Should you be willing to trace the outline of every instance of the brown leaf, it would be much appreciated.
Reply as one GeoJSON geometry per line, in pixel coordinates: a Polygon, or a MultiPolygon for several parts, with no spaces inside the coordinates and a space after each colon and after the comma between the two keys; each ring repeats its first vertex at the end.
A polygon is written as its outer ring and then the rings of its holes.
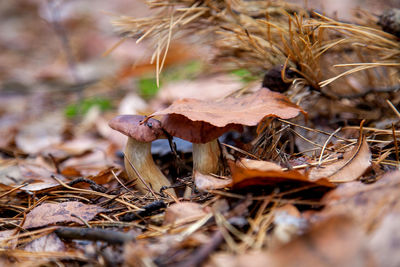
{"type": "Polygon", "coordinates": [[[400,202],[399,198],[400,192],[400,171],[396,171],[387,173],[375,183],[371,184],[363,184],[359,182],[351,182],[342,184],[337,188],[326,195],[322,200],[322,203],[326,206],[323,210],[314,214],[314,218],[325,219],[333,216],[345,214],[352,216],[361,228],[368,230],[379,222],[386,212],[400,212],[400,202]]]}
{"type": "Polygon", "coordinates": [[[336,186],[325,179],[321,179],[314,181],[310,181],[307,176],[296,170],[282,171],[282,168],[278,165],[274,163],[270,162],[253,160],[246,159],[242,159],[241,161],[235,164],[235,163],[230,162],[231,174],[232,172],[233,186],[235,188],[243,188],[248,186],[259,185],[275,185],[282,182],[295,182],[305,184],[314,184],[325,187],[332,188],[336,186]]]}
{"type": "Polygon", "coordinates": [[[27,153],[37,153],[50,146],[51,145],[59,143],[62,141],[62,132],[64,131],[66,123],[63,114],[52,113],[49,115],[43,116],[40,120],[36,120],[29,123],[23,125],[19,131],[16,137],[15,141],[18,147],[22,150],[27,153]]]}
{"type": "Polygon", "coordinates": [[[384,217],[376,230],[372,233],[368,243],[368,247],[374,257],[374,259],[378,266],[400,266],[400,254],[398,253],[400,241],[400,212],[394,212],[389,214],[384,217]]]}
{"type": "Polygon", "coordinates": [[[152,116],[160,115],[175,114],[183,115],[193,121],[204,121],[218,127],[223,127],[229,124],[237,124],[251,126],[256,126],[265,116],[276,117],[287,119],[295,117],[301,112],[305,112],[300,107],[290,102],[288,98],[279,93],[270,91],[264,87],[254,93],[238,98],[231,97],[220,101],[205,101],[194,99],[183,99],[175,101],[172,105],[165,109],[152,114],[152,116]]]}
{"type": "Polygon", "coordinates": [[[21,190],[27,191],[30,192],[34,192],[43,190],[56,187],[61,185],[57,182],[44,181],[46,182],[42,182],[32,183],[21,188],[21,190]]]}
{"type": "Polygon", "coordinates": [[[74,201],[66,202],[54,204],[52,203],[46,203],[34,208],[32,211],[27,214],[26,220],[23,226],[25,228],[32,228],[39,227],[60,222],[75,222],[79,224],[83,224],[83,222],[75,216],[79,217],[86,221],[90,221],[95,215],[101,212],[105,211],[105,209],[94,205],[87,205],[80,202],[74,201]]]}
{"type": "Polygon", "coordinates": [[[361,136],[359,140],[357,145],[350,151],[344,154],[344,158],[343,159],[328,165],[322,165],[320,168],[316,167],[310,170],[309,175],[310,179],[314,180],[320,178],[326,178],[333,182],[348,182],[353,181],[359,178],[371,165],[371,154],[365,137],[361,136]]]}
{"type": "Polygon", "coordinates": [[[230,187],[232,183],[232,179],[221,179],[214,177],[213,176],[200,173],[201,172],[194,171],[193,175],[197,189],[201,191],[204,191],[212,189],[220,189],[228,187],[230,187]]]}
{"type": "Polygon", "coordinates": [[[207,213],[203,207],[200,204],[192,202],[181,202],[173,204],[166,209],[165,214],[164,221],[164,225],[171,224],[177,224],[191,222],[199,219],[206,215],[207,213]]]}

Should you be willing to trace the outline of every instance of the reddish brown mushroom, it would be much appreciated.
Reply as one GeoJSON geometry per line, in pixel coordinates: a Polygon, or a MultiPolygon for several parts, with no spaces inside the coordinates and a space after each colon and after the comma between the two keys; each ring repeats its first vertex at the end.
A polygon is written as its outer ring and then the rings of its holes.
{"type": "MultiPolygon", "coordinates": [[[[140,123],[147,117],[138,115],[121,115],[114,118],[109,122],[109,126],[114,129],[129,137],[125,149],[124,164],[129,177],[136,180],[138,189],[142,192],[148,191],[147,186],[151,187],[154,191],[159,192],[162,186],[171,186],[169,181],[155,164],[151,154],[151,142],[160,138],[165,138],[160,121],[153,119],[149,119],[144,123],[140,123]],[[132,169],[131,163],[134,167],[132,169]]],[[[168,192],[175,196],[175,193],[173,189],[168,189],[168,192]]]]}
{"type": "Polygon", "coordinates": [[[161,115],[165,115],[162,119],[162,126],[169,134],[189,141],[193,143],[193,159],[194,169],[205,174],[218,172],[220,153],[217,138],[227,131],[234,129],[237,130],[242,130],[242,125],[253,126],[257,125],[266,116],[277,117],[286,119],[296,117],[300,112],[304,112],[301,108],[294,104],[286,97],[279,93],[270,91],[266,87],[253,93],[239,98],[232,97],[219,101],[205,101],[193,99],[183,99],[175,101],[172,105],[165,109],[154,113],[152,116],[161,115]]]}

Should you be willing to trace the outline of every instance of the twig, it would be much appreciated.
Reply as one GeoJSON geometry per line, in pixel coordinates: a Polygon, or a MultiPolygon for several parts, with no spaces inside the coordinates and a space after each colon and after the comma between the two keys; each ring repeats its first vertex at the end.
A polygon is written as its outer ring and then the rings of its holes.
{"type": "Polygon", "coordinates": [[[95,191],[103,193],[104,193],[108,190],[106,188],[102,186],[97,184],[97,183],[92,180],[85,178],[82,177],[75,179],[67,184],[70,186],[72,186],[81,182],[88,183],[90,188],[95,191]]]}
{"type": "Polygon", "coordinates": [[[48,155],[53,163],[55,168],[56,168],[56,172],[57,174],[61,174],[60,167],[59,169],[59,164],[55,158],[50,152],[48,155]]]}
{"type": "Polygon", "coordinates": [[[154,213],[155,211],[159,211],[164,208],[166,208],[166,204],[162,201],[155,201],[151,203],[142,207],[143,210],[137,212],[133,212],[127,213],[120,217],[120,220],[125,222],[129,222],[134,220],[141,219],[144,217],[154,213]]]}
{"type": "Polygon", "coordinates": [[[24,184],[18,186],[6,192],[1,195],[0,194],[0,198],[1,198],[9,194],[10,194],[15,191],[27,185],[28,185],[28,183],[24,183],[24,184]]]}
{"type": "Polygon", "coordinates": [[[85,220],[80,216],[76,214],[71,214],[71,216],[76,218],[78,219],[89,228],[91,228],[91,227],[86,220],[85,220]]]}
{"type": "Polygon", "coordinates": [[[125,233],[114,231],[95,228],[82,228],[62,227],[55,231],[58,237],[65,239],[72,240],[76,239],[81,240],[102,241],[106,242],[110,244],[120,244],[131,241],[134,239],[133,235],[125,233]]]}
{"type": "Polygon", "coordinates": [[[127,187],[125,185],[117,176],[112,169],[111,171],[114,177],[118,182],[122,186],[130,193],[133,195],[131,196],[135,196],[134,192],[132,191],[127,187]]]}
{"type": "Polygon", "coordinates": [[[400,114],[398,110],[396,108],[391,102],[388,98],[386,101],[390,107],[392,109],[399,119],[400,119],[400,114]]]}

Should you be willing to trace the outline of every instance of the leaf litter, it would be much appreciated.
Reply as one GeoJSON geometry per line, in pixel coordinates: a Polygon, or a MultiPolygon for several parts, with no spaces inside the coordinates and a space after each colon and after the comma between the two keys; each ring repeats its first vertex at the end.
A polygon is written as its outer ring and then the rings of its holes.
{"type": "MultiPolygon", "coordinates": [[[[119,39],[100,36],[93,27],[105,24],[92,13],[64,13],[57,27],[68,27],[67,31],[45,32],[41,25],[29,22],[29,16],[19,18],[33,28],[21,35],[29,43],[39,37],[48,40],[54,33],[66,41],[64,34],[78,34],[63,44],[64,56],[53,47],[37,46],[33,49],[22,46],[2,57],[2,64],[14,64],[15,69],[6,67],[2,79],[0,118],[2,140],[0,144],[0,264],[9,266],[48,264],[118,266],[255,266],[338,265],[398,266],[399,262],[394,245],[398,243],[398,225],[399,167],[398,124],[399,45],[397,37],[380,29],[375,16],[362,10],[345,22],[319,14],[301,6],[282,2],[196,2],[160,0],[148,4],[158,12],[149,12],[149,18],[116,17],[116,24],[124,33],[125,46],[100,63],[97,47],[105,47],[119,39]],[[190,129],[191,121],[208,123],[205,138],[219,138],[218,173],[208,174],[194,171],[192,150],[177,150],[171,130],[165,135],[171,151],[153,154],[155,163],[170,181],[172,189],[141,193],[124,171],[122,147],[126,141],[106,126],[118,109],[163,118],[174,115],[181,128],[190,129]],[[157,97],[145,102],[134,89],[153,67],[138,58],[150,57],[151,49],[143,49],[127,38],[150,39],[144,46],[155,45],[153,59],[161,86],[157,97]],[[164,83],[161,70],[194,58],[203,60],[206,67],[196,79],[164,83]],[[60,116],[59,106],[69,107],[99,97],[108,101],[113,109],[104,111],[95,106],[75,118],[60,116]],[[227,77],[233,68],[238,73],[248,73],[252,78],[224,83],[217,77],[227,77]],[[227,131],[218,132],[215,128],[237,123],[241,126],[227,131]],[[43,55],[43,63],[38,69],[33,52],[43,55]],[[122,50],[128,47],[133,53],[129,56],[122,50]],[[20,50],[30,55],[21,60],[20,50]],[[178,197],[167,193],[173,189],[178,197]],[[112,65],[114,59],[121,64],[112,65]]],[[[23,10],[33,17],[46,6],[5,4],[8,14],[23,10]]],[[[116,8],[118,14],[129,9],[140,4],[119,2],[105,4],[105,10],[116,8]]],[[[6,48],[16,40],[0,38],[6,48]]],[[[9,20],[5,24],[12,29],[16,28],[9,20]]]]}

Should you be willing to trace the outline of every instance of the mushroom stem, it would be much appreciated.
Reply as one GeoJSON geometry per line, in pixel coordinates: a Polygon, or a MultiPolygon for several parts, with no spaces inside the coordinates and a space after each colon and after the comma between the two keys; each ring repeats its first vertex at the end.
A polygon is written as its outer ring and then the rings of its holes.
{"type": "Polygon", "coordinates": [[[221,153],[217,138],[207,143],[202,144],[198,143],[193,143],[193,169],[200,172],[204,174],[208,174],[212,173],[217,174],[220,168],[220,155],[221,153]]]}
{"type": "MultiPolygon", "coordinates": [[[[131,162],[145,182],[150,187],[156,192],[160,192],[160,189],[164,186],[170,186],[171,184],[168,180],[155,164],[151,154],[151,142],[141,142],[129,137],[126,145],[125,152],[125,157],[124,162],[126,170],[128,174],[129,178],[134,179],[137,181],[136,187],[142,192],[148,192],[146,185],[143,184],[141,180],[136,173],[134,169],[130,166],[129,162],[131,162]]],[[[174,196],[177,196],[172,188],[167,190],[170,193],[174,196]]]]}
{"type": "MultiPolygon", "coordinates": [[[[203,174],[208,174],[212,173],[217,174],[220,169],[220,155],[221,153],[217,138],[207,143],[193,143],[193,153],[192,151],[193,159],[193,173],[197,171],[203,174]]],[[[190,187],[186,187],[184,194],[184,198],[190,198],[192,192],[190,187]]]]}

